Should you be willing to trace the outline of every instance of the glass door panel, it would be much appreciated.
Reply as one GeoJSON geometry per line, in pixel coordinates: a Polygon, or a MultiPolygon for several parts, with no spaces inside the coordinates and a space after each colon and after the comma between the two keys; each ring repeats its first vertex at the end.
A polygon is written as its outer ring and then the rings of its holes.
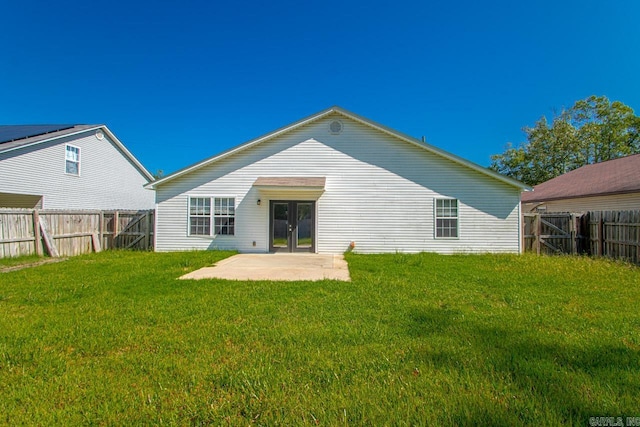
{"type": "Polygon", "coordinates": [[[269,243],[270,251],[275,252],[315,252],[315,202],[311,201],[270,201],[270,221],[269,225],[270,229],[269,243]]]}
{"type": "Polygon", "coordinates": [[[312,249],[312,230],[313,226],[312,219],[312,203],[307,203],[299,202],[295,204],[296,206],[296,215],[297,219],[296,226],[296,249],[312,249]]]}
{"type": "Polygon", "coordinates": [[[289,203],[284,203],[274,202],[272,205],[272,216],[273,220],[272,229],[272,244],[275,249],[287,249],[289,246],[289,203]]]}

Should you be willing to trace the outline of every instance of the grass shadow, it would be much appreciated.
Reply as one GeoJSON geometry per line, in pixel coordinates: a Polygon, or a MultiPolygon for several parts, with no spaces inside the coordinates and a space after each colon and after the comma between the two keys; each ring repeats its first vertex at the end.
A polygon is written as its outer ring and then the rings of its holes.
{"type": "Polygon", "coordinates": [[[540,340],[540,334],[527,333],[527,329],[491,326],[464,318],[460,313],[446,307],[409,312],[407,335],[441,344],[422,347],[414,354],[416,363],[423,363],[439,371],[457,371],[462,378],[480,373],[480,379],[496,390],[506,388],[513,391],[511,400],[522,400],[494,406],[483,400],[469,402],[450,419],[457,425],[512,425],[515,420],[519,423],[535,422],[542,413],[558,415],[559,419],[549,419],[549,423],[586,425],[590,417],[606,414],[630,415],[639,402],[619,396],[640,396],[640,352],[621,343],[592,343],[582,346],[562,342],[562,338],[552,337],[547,341],[540,340]],[[603,407],[603,399],[593,399],[593,394],[604,391],[613,398],[603,407]],[[466,347],[460,348],[460,341],[468,343],[466,347]]]}

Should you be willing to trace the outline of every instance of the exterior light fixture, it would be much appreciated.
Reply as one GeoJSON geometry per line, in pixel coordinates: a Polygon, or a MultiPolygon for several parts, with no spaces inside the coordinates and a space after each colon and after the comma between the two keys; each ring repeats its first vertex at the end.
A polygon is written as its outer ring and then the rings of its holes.
{"type": "Polygon", "coordinates": [[[257,205],[260,206],[261,204],[261,199],[258,199],[257,201],[257,205]]]}

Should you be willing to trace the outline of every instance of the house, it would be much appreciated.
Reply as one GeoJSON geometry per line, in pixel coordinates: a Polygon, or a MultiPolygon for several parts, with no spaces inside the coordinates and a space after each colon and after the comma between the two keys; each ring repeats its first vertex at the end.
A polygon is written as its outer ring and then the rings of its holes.
{"type": "Polygon", "coordinates": [[[0,207],[17,208],[75,209],[152,209],[155,205],[153,192],[145,189],[144,185],[152,181],[153,177],[105,125],[1,125],[0,130],[0,207]]]}
{"type": "Polygon", "coordinates": [[[156,251],[203,249],[234,249],[244,252],[293,252],[342,253],[351,246],[361,253],[430,251],[443,253],[492,252],[520,252],[520,193],[526,186],[461,158],[338,107],[332,107],[222,153],[183,169],[147,185],[156,190],[156,251]]]}
{"type": "Polygon", "coordinates": [[[556,212],[582,212],[594,210],[640,210],[640,153],[622,158],[584,166],[535,186],[534,191],[522,194],[522,211],[527,212],[537,211],[556,212]]]}

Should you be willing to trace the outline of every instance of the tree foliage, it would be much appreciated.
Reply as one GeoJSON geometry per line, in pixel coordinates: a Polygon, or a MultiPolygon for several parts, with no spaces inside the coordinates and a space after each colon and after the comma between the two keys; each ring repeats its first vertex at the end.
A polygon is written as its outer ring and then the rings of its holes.
{"type": "Polygon", "coordinates": [[[509,143],[503,153],[491,156],[491,169],[521,181],[529,185],[535,185],[585,165],[640,153],[640,117],[636,116],[632,108],[618,101],[610,102],[608,98],[603,96],[591,96],[585,99],[577,101],[571,108],[564,110],[553,118],[551,123],[543,116],[531,127],[522,128],[528,140],[516,148],[509,143]]]}

